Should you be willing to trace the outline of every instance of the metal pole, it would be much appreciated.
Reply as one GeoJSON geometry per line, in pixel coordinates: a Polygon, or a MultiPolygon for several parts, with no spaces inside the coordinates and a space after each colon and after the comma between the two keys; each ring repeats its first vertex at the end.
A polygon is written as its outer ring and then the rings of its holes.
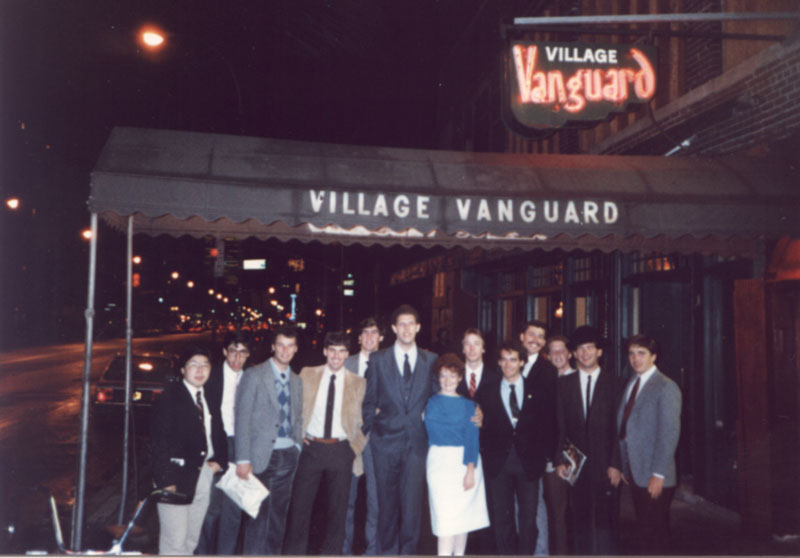
{"type": "Polygon", "coordinates": [[[625,24],[648,23],[686,23],[716,21],[741,21],[795,19],[800,19],[800,12],[770,12],[754,13],[718,12],[716,13],[690,13],[656,14],[613,15],[571,16],[524,17],[514,18],[514,25],[532,26],[553,25],[598,24],[625,24]]]}
{"type": "Polygon", "coordinates": [[[125,515],[125,509],[128,486],[128,480],[130,435],[132,378],[131,366],[132,362],[132,273],[133,247],[133,215],[128,216],[127,239],[126,289],[126,306],[125,385],[124,427],[123,438],[123,462],[121,496],[118,517],[118,524],[123,524],[125,515]]]}
{"type": "Polygon", "coordinates": [[[73,551],[79,551],[82,543],[82,529],[84,517],[84,504],[86,469],[88,441],[88,422],[93,335],[93,321],[95,313],[94,304],[95,288],[98,218],[94,211],[91,215],[91,230],[87,306],[84,314],[86,323],[86,333],[84,366],[82,380],[82,389],[80,419],[79,446],[78,476],[75,497],[75,505],[73,509],[73,520],[71,538],[71,547],[73,551]]]}

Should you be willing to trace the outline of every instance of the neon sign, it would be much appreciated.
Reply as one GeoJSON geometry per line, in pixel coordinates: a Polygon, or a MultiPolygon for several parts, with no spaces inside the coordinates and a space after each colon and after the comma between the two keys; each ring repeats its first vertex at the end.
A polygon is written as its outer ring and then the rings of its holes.
{"type": "Polygon", "coordinates": [[[630,104],[648,102],[656,92],[656,73],[654,67],[657,55],[654,47],[622,45],[591,45],[571,43],[534,43],[517,41],[510,44],[508,94],[510,111],[516,123],[524,127],[536,129],[556,128],[573,123],[595,122],[606,118],[611,113],[625,111],[630,104]]]}

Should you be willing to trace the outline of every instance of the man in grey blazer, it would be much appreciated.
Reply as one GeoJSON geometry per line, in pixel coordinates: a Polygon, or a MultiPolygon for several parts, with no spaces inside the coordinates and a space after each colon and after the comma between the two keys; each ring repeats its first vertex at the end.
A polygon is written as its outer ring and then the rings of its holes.
{"type": "Polygon", "coordinates": [[[252,472],[271,492],[262,503],[258,516],[254,519],[245,516],[243,554],[248,555],[276,555],[281,553],[292,485],[302,442],[302,382],[289,366],[298,349],[296,329],[281,326],[276,331],[272,346],[273,356],[265,362],[246,370],[237,389],[235,412],[235,441],[237,465],[236,474],[245,480],[252,472]]]}
{"type": "MultiPolygon", "coordinates": [[[[366,490],[366,505],[365,534],[366,544],[365,555],[378,555],[377,538],[378,504],[377,488],[371,447],[368,442],[362,452],[364,479],[365,479],[362,490],[366,490]]],[[[357,353],[350,355],[345,361],[345,368],[361,377],[365,377],[367,367],[370,357],[378,350],[383,338],[383,332],[374,318],[370,317],[360,321],[358,341],[361,350],[357,353]]],[[[352,546],[355,529],[355,507],[359,490],[360,478],[354,475],[351,482],[345,527],[345,537],[342,552],[345,556],[354,554],[352,546]]]]}
{"type": "Polygon", "coordinates": [[[622,478],[630,484],[636,516],[637,531],[641,547],[640,554],[667,554],[669,550],[669,509],[677,485],[675,454],[680,435],[681,393],[678,385],[657,369],[655,363],[659,350],[657,342],[649,336],[638,334],[627,340],[629,361],[635,373],[626,386],[617,416],[617,420],[623,469],[622,478]]]}

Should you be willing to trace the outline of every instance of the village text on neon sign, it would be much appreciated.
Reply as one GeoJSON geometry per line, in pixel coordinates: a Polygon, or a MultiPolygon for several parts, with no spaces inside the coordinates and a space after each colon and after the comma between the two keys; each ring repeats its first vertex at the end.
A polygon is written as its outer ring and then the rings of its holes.
{"type": "Polygon", "coordinates": [[[573,43],[541,43],[513,42],[511,46],[511,109],[516,119],[523,125],[536,128],[559,127],[571,121],[595,121],[604,119],[612,112],[623,112],[629,103],[648,102],[656,93],[655,51],[653,47],[633,47],[629,45],[592,45],[573,43]]]}

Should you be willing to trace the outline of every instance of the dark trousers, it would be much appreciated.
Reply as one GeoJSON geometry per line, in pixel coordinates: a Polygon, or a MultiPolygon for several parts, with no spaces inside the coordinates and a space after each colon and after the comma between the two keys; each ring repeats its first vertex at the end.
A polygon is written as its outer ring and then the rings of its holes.
{"type": "Polygon", "coordinates": [[[267,488],[271,492],[262,503],[257,517],[253,519],[249,515],[245,515],[243,554],[248,555],[279,555],[282,549],[287,515],[292,489],[292,484],[297,466],[299,454],[299,450],[295,447],[272,451],[268,466],[264,471],[256,476],[267,488]]]}
{"type": "Polygon", "coordinates": [[[578,555],[616,555],[616,541],[619,494],[619,490],[612,487],[607,479],[592,479],[587,471],[570,490],[570,506],[573,534],[573,552],[578,555]]]}
{"type": "Polygon", "coordinates": [[[564,555],[569,553],[567,530],[567,510],[569,498],[568,493],[569,485],[554,471],[543,474],[543,495],[547,507],[549,555],[564,555]]]}
{"type": "MultiPolygon", "coordinates": [[[[236,554],[236,548],[241,524],[242,514],[242,509],[220,489],[216,487],[216,483],[221,479],[223,473],[216,473],[211,490],[209,506],[204,521],[198,545],[195,551],[195,555],[231,555],[236,554]]],[[[235,462],[235,437],[227,437],[229,462],[235,462]]]]}
{"type": "Polygon", "coordinates": [[[539,479],[532,480],[528,478],[514,448],[512,450],[498,476],[487,479],[487,487],[491,495],[488,499],[491,503],[491,522],[494,529],[498,555],[512,555],[516,554],[532,556],[535,550],[538,534],[536,523],[539,489],[539,479]],[[515,523],[514,503],[515,495],[518,503],[519,513],[518,517],[519,525],[518,532],[515,523]]]}
{"type": "Polygon", "coordinates": [[[321,555],[337,555],[341,553],[344,537],[344,530],[353,464],[355,455],[348,441],[330,444],[312,441],[304,446],[300,456],[292,492],[292,499],[289,513],[284,551],[289,555],[306,555],[308,551],[308,542],[312,510],[322,478],[325,478],[327,489],[327,511],[325,532],[321,549],[321,555]]]}
{"type": "Polygon", "coordinates": [[[401,447],[394,449],[384,448],[374,445],[372,449],[376,475],[378,496],[379,518],[378,524],[379,552],[384,555],[409,555],[418,554],[425,481],[426,454],[418,454],[410,448],[401,447]]]}
{"type": "Polygon", "coordinates": [[[366,547],[364,555],[378,555],[377,542],[378,501],[376,480],[371,446],[368,442],[362,453],[364,473],[361,477],[353,477],[351,481],[350,493],[348,501],[347,516],[345,526],[345,537],[342,550],[342,555],[353,555],[353,541],[356,530],[355,519],[355,510],[359,490],[365,491],[366,501],[365,537],[366,541],[366,547]],[[359,485],[363,486],[360,490],[359,485]]]}
{"type": "Polygon", "coordinates": [[[640,548],[639,553],[643,555],[669,554],[670,538],[669,511],[676,487],[664,487],[658,499],[652,499],[646,487],[640,487],[631,482],[631,490],[636,518],[636,528],[639,536],[640,548]]]}

